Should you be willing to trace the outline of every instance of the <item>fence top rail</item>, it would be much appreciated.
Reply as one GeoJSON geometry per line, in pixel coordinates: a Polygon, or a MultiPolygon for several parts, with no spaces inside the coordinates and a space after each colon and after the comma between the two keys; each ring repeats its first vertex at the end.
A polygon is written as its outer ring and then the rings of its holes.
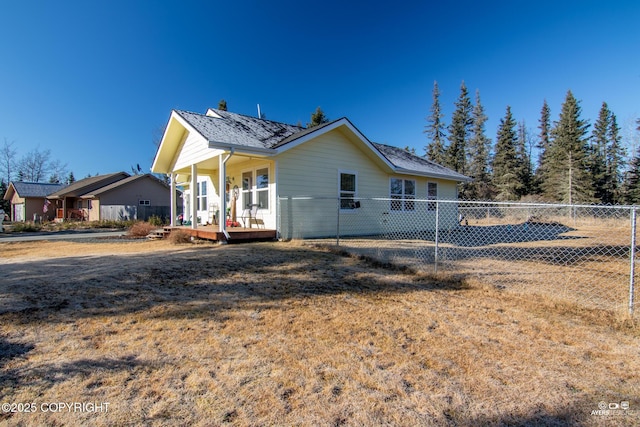
{"type": "MultiPolygon", "coordinates": [[[[403,199],[415,202],[455,204],[466,206],[475,205],[482,207],[500,206],[523,207],[560,208],[589,208],[621,210],[632,210],[640,208],[640,206],[632,205],[619,205],[577,204],[567,204],[532,202],[506,201],[492,201],[449,199],[429,199],[414,198],[410,199],[403,199]]],[[[341,199],[339,196],[278,196],[278,200],[332,200],[337,201],[341,199]]],[[[355,199],[364,201],[368,200],[377,201],[390,202],[399,200],[389,197],[355,197],[355,199]]]]}

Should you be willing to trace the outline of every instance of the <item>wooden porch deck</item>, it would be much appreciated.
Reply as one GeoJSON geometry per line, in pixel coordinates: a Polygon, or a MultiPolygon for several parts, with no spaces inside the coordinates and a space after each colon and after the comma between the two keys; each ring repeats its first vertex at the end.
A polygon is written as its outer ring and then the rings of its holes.
{"type": "Polygon", "coordinates": [[[257,241],[262,241],[275,240],[277,237],[277,230],[257,228],[229,227],[227,229],[229,236],[228,240],[225,235],[219,231],[217,225],[211,225],[207,226],[200,226],[194,229],[189,226],[164,227],[167,232],[175,229],[179,229],[188,233],[192,236],[197,238],[219,242],[234,243],[243,243],[257,241]]]}

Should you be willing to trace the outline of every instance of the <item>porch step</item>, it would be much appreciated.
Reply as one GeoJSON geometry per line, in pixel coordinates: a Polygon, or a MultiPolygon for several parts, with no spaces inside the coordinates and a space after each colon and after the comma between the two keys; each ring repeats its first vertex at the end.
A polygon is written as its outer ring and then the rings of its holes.
{"type": "Polygon", "coordinates": [[[147,235],[147,238],[153,240],[166,238],[170,233],[172,228],[168,228],[164,227],[166,228],[153,230],[152,232],[147,235]]]}

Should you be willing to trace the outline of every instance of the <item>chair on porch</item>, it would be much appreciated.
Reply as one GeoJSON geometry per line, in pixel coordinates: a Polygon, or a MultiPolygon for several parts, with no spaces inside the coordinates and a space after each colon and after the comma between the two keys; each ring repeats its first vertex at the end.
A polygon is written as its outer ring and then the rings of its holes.
{"type": "Polygon", "coordinates": [[[257,204],[247,205],[247,206],[243,211],[241,218],[243,222],[245,228],[251,228],[251,224],[255,224],[259,229],[261,224],[264,229],[264,223],[263,219],[257,217],[259,205],[257,204]]]}

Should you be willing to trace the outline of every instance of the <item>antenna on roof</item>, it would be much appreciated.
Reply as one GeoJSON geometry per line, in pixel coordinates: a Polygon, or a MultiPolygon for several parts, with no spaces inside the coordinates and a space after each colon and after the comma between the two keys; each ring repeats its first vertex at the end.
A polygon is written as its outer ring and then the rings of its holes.
{"type": "Polygon", "coordinates": [[[260,104],[257,104],[258,119],[259,117],[261,120],[262,116],[260,106],[260,104]]]}

